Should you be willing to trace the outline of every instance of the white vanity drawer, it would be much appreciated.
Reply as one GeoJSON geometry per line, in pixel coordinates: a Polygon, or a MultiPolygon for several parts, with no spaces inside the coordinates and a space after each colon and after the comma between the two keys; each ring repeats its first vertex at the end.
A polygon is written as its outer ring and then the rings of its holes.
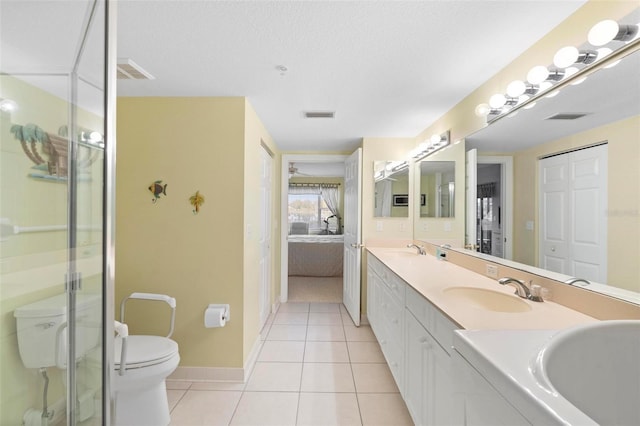
{"type": "Polygon", "coordinates": [[[401,346],[392,340],[390,341],[380,342],[380,344],[382,351],[400,392],[403,393],[404,381],[404,353],[401,346]]]}
{"type": "Polygon", "coordinates": [[[416,318],[420,323],[438,342],[446,352],[450,354],[452,350],[453,331],[460,328],[453,322],[435,307],[425,298],[411,287],[406,285],[406,304],[407,308],[416,318]]]}
{"type": "Polygon", "coordinates": [[[386,329],[387,337],[398,345],[402,346],[402,341],[404,329],[403,327],[404,321],[404,306],[390,296],[390,289],[384,286],[383,287],[383,297],[381,297],[381,301],[380,314],[381,322],[386,329]]]}

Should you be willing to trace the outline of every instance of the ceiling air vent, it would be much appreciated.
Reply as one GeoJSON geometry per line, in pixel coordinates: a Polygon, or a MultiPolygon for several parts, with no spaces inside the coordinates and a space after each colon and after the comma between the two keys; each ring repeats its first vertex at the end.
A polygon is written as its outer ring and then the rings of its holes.
{"type": "Polygon", "coordinates": [[[120,79],[145,80],[152,80],[156,78],[149,73],[132,60],[128,58],[118,58],[117,65],[117,78],[120,79]]]}
{"type": "Polygon", "coordinates": [[[335,116],[335,112],[325,111],[306,111],[308,112],[304,112],[305,119],[306,118],[334,118],[335,116]]]}
{"type": "Polygon", "coordinates": [[[546,118],[546,120],[574,120],[585,116],[589,114],[586,113],[560,113],[556,114],[546,118]]]}

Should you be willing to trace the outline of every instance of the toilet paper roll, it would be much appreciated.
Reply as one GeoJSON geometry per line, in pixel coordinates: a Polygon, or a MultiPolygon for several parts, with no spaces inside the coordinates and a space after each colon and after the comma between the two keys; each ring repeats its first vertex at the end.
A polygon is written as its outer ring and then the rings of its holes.
{"type": "Polygon", "coordinates": [[[225,309],[221,307],[213,307],[209,306],[205,311],[204,320],[204,324],[206,328],[224,327],[226,323],[225,313],[225,309]]]}

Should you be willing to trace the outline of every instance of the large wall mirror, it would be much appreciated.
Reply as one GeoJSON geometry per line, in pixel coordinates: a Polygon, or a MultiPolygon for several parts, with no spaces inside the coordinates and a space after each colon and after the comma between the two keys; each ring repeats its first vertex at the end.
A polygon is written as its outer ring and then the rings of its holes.
{"type": "Polygon", "coordinates": [[[420,217],[455,217],[455,161],[420,161],[420,180],[419,184],[420,194],[420,217]]]}
{"type": "Polygon", "coordinates": [[[466,138],[467,149],[477,149],[478,155],[509,156],[513,158],[513,212],[500,211],[498,219],[510,213],[513,219],[512,260],[533,272],[545,274],[555,279],[584,278],[591,283],[577,282],[573,284],[640,304],[640,167],[640,43],[636,40],[634,45],[616,66],[597,69],[581,84],[564,86],[556,97],[541,97],[531,109],[520,109],[515,116],[501,118],[466,138]],[[550,186],[551,180],[561,176],[569,176],[568,182],[562,185],[562,194],[550,186]],[[589,252],[590,261],[581,252],[589,252]],[[560,205],[559,199],[569,200],[560,205]]]}
{"type": "Polygon", "coordinates": [[[396,161],[375,161],[373,169],[374,173],[373,179],[375,188],[374,203],[374,217],[400,217],[405,218],[409,217],[410,194],[409,193],[409,165],[407,161],[401,160],[396,161]]]}

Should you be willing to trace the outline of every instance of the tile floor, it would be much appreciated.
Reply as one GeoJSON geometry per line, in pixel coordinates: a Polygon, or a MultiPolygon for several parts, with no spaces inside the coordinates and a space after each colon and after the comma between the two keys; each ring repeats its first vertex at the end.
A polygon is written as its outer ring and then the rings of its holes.
{"type": "Polygon", "coordinates": [[[292,425],[387,425],[400,426],[413,424],[380,350],[379,346],[369,326],[355,327],[342,304],[326,303],[288,303],[280,306],[278,313],[270,318],[262,334],[263,344],[256,364],[247,383],[217,383],[168,381],[167,386],[173,426],[210,425],[247,425],[258,426],[275,425],[279,426],[292,425]]]}

